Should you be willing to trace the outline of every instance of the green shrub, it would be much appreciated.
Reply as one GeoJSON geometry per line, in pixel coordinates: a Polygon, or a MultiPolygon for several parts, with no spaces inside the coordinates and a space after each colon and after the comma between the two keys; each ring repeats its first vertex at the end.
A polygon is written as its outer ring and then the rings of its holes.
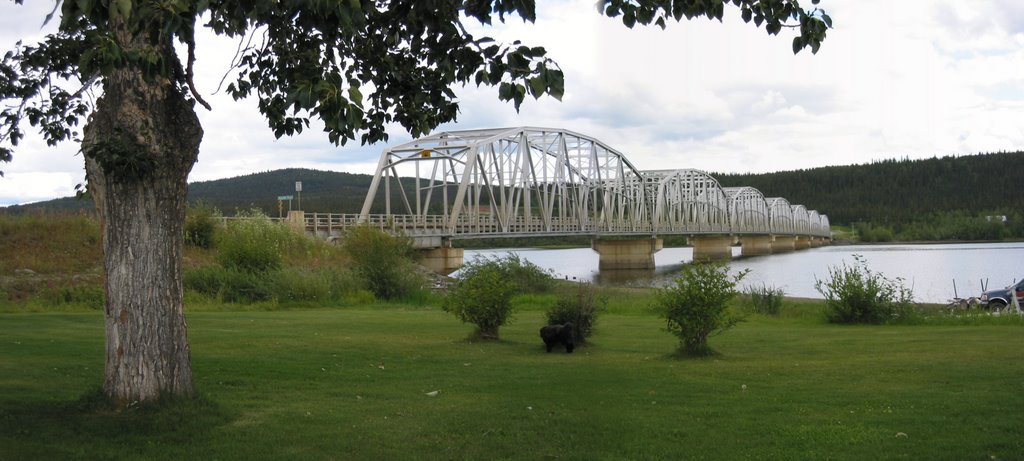
{"type": "Polygon", "coordinates": [[[40,296],[44,302],[53,305],[75,305],[96,310],[103,310],[105,302],[104,291],[101,286],[79,285],[71,285],[47,290],[40,296]]]}
{"type": "Polygon", "coordinates": [[[729,276],[729,265],[721,262],[696,262],[684,266],[674,285],[657,290],[653,309],[667,322],[667,330],[677,336],[680,341],[679,352],[684,355],[699,356],[708,355],[713,352],[708,346],[707,341],[709,336],[723,332],[739,322],[741,318],[730,314],[727,309],[728,302],[737,294],[736,285],[747,274],[743,271],[735,276],[729,276]]]}
{"type": "Polygon", "coordinates": [[[592,335],[594,327],[597,321],[598,314],[606,310],[607,298],[599,294],[597,289],[591,283],[580,283],[571,290],[561,294],[554,304],[545,313],[546,320],[548,325],[572,323],[574,338],[578,344],[586,344],[588,338],[592,335]]]}
{"type": "Polygon", "coordinates": [[[459,318],[463,322],[476,325],[477,329],[473,335],[475,339],[498,340],[498,328],[510,319],[513,310],[511,299],[516,289],[512,283],[503,278],[502,272],[494,265],[485,265],[478,268],[469,276],[461,280],[451,287],[443,302],[443,309],[459,318]]]}
{"type": "Polygon", "coordinates": [[[312,270],[308,269],[290,268],[269,272],[252,272],[218,266],[209,266],[186,270],[183,281],[185,288],[213,299],[244,304],[274,300],[280,302],[326,302],[335,301],[350,304],[365,304],[374,301],[373,295],[361,289],[360,283],[348,272],[325,269],[312,270]]]}
{"type": "Polygon", "coordinates": [[[378,229],[365,226],[349,229],[342,241],[342,247],[350,259],[352,269],[363,281],[366,287],[379,299],[394,299],[409,295],[419,289],[425,284],[420,271],[413,261],[416,255],[410,239],[394,237],[378,229]]]}
{"type": "Polygon", "coordinates": [[[219,250],[218,261],[224,267],[246,272],[263,273],[279,269],[282,264],[282,252],[284,247],[291,246],[293,240],[304,238],[283,225],[274,222],[268,217],[258,210],[253,210],[247,213],[239,214],[237,219],[230,220],[225,230],[216,243],[219,250]]]}
{"type": "Polygon", "coordinates": [[[266,273],[245,271],[234,268],[227,268],[215,266],[208,266],[185,271],[183,278],[183,284],[185,288],[224,302],[247,303],[272,300],[274,296],[273,290],[269,282],[270,279],[266,273]]]}
{"type": "Polygon", "coordinates": [[[517,253],[510,253],[500,257],[488,258],[479,256],[464,264],[459,271],[460,277],[471,277],[477,271],[485,267],[499,271],[503,279],[512,283],[520,293],[540,293],[550,291],[554,286],[554,279],[551,271],[546,271],[533,263],[522,258],[517,253]]]}
{"type": "Polygon", "coordinates": [[[749,298],[751,305],[751,310],[756,313],[775,316],[779,314],[785,294],[781,288],[771,287],[762,284],[760,288],[752,286],[747,287],[746,292],[749,298]]]}
{"type": "Polygon", "coordinates": [[[225,268],[222,274],[222,285],[220,290],[217,294],[218,298],[225,302],[240,303],[249,303],[273,300],[274,296],[273,290],[269,282],[268,273],[243,271],[235,268],[225,268]]]}
{"type": "Polygon", "coordinates": [[[219,211],[204,202],[197,202],[187,209],[184,231],[184,242],[189,245],[207,249],[213,246],[217,224],[217,220],[220,216],[219,211]]]}
{"type": "Polygon", "coordinates": [[[911,291],[903,286],[901,279],[890,280],[880,274],[872,272],[867,268],[865,259],[859,255],[854,255],[855,264],[848,267],[845,263],[840,267],[829,267],[830,278],[826,281],[816,280],[815,289],[825,297],[828,320],[833,323],[841,323],[854,324],[858,323],[875,324],[887,323],[907,319],[913,312],[913,299],[911,291]]]}
{"type": "Polygon", "coordinates": [[[185,269],[183,276],[183,285],[186,290],[191,290],[204,295],[214,298],[218,296],[224,284],[224,275],[225,269],[218,266],[205,266],[195,268],[185,269]]]}

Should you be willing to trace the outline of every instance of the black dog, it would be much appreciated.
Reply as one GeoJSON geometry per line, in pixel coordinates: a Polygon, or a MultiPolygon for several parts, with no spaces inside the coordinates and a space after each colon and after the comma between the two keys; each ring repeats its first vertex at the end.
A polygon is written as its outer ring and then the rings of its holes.
{"type": "Polygon", "coordinates": [[[567,353],[572,353],[575,346],[573,332],[573,326],[570,322],[563,325],[549,325],[545,326],[540,329],[540,335],[544,342],[548,353],[550,353],[555,345],[560,343],[565,346],[567,353]]]}

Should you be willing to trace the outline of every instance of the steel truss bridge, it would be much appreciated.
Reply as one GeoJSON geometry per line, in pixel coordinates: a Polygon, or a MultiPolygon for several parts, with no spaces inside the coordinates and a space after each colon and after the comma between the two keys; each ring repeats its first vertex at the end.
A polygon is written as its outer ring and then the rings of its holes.
{"type": "Polygon", "coordinates": [[[562,129],[521,127],[440,132],[383,150],[360,215],[306,214],[306,228],[321,233],[360,223],[376,226],[417,238],[427,247],[433,239],[570,235],[616,236],[693,235],[779,235],[830,238],[828,216],[778,197],[767,197],[753,187],[722,187],[715,178],[698,169],[639,170],[620,152],[592,137],[562,129]],[[370,214],[379,192],[384,194],[384,214],[370,214]]]}

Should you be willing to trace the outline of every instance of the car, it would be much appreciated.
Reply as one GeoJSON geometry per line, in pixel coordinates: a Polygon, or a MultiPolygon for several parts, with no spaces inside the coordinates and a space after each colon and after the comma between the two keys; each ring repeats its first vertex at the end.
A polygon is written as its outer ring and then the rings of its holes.
{"type": "Polygon", "coordinates": [[[1015,293],[1019,303],[1024,303],[1024,278],[1005,288],[986,291],[980,296],[981,306],[996,310],[1001,309],[1012,303],[1013,295],[1015,293]]]}

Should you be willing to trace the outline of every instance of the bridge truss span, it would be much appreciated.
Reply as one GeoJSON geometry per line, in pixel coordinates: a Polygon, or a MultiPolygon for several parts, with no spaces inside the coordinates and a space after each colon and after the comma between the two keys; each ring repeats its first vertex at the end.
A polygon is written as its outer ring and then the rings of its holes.
{"type": "Polygon", "coordinates": [[[717,180],[705,172],[693,169],[639,171],[622,153],[592,137],[559,128],[513,127],[440,132],[383,150],[358,221],[399,231],[414,237],[469,238],[495,236],[558,235],[779,234],[829,237],[827,217],[781,198],[765,198],[759,190],[749,187],[722,187],[717,180]]]}
{"type": "Polygon", "coordinates": [[[612,232],[651,232],[647,217],[645,192],[638,182],[639,172],[622,154],[597,140],[571,131],[540,128],[522,127],[500,129],[441,132],[385,150],[382,155],[361,215],[369,217],[378,189],[384,189],[384,215],[394,215],[396,202],[401,214],[426,222],[442,217],[445,232],[452,234],[502,233],[511,234],[612,232]],[[398,178],[413,178],[411,190],[398,178]]]}

